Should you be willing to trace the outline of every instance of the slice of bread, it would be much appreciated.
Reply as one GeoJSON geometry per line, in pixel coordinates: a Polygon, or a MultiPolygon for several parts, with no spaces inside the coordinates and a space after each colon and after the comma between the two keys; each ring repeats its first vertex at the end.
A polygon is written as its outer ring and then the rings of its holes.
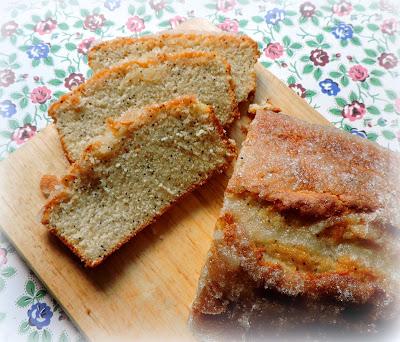
{"type": "Polygon", "coordinates": [[[63,96],[49,108],[49,112],[56,124],[67,157],[71,162],[76,160],[91,139],[103,133],[105,129],[105,120],[109,117],[116,118],[131,107],[140,108],[144,106],[168,101],[179,96],[190,95],[196,95],[200,101],[214,107],[216,116],[224,126],[231,123],[239,114],[229,67],[226,62],[212,53],[198,52],[186,52],[173,55],[160,55],[155,59],[144,61],[132,61],[97,73],[85,83],[80,85],[70,93],[63,96]]]}
{"type": "Polygon", "coordinates": [[[195,313],[228,316],[237,322],[242,319],[250,327],[258,326],[264,334],[274,328],[288,331],[293,328],[302,327],[308,332],[314,323],[347,327],[366,331],[381,320],[390,319],[398,307],[400,236],[400,156],[373,143],[332,127],[313,125],[286,115],[258,109],[239,155],[233,175],[228,184],[221,216],[217,223],[214,240],[200,280],[198,294],[193,306],[195,313]]]}
{"type": "Polygon", "coordinates": [[[217,54],[226,59],[231,66],[233,79],[236,87],[236,95],[238,102],[245,101],[255,91],[256,83],[256,78],[254,66],[257,61],[259,54],[257,43],[247,36],[224,33],[215,33],[193,32],[191,33],[166,33],[158,35],[147,36],[139,38],[119,38],[104,42],[94,46],[89,52],[88,56],[90,67],[96,71],[131,59],[148,58],[160,53],[175,53],[189,50],[204,51],[215,51],[217,54]]]}
{"type": "Polygon", "coordinates": [[[52,196],[45,206],[41,221],[57,236],[89,267],[94,267],[133,236],[156,219],[181,197],[202,184],[214,173],[223,171],[235,156],[235,146],[226,138],[222,127],[216,118],[211,107],[198,102],[194,97],[186,97],[125,114],[119,121],[109,120],[107,132],[95,142],[87,147],[79,161],[73,165],[69,174],[63,178],[64,188],[52,196]]]}

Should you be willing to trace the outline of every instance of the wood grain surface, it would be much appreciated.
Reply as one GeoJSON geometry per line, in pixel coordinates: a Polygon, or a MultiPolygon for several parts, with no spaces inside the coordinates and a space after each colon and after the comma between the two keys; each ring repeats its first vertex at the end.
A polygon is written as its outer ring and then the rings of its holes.
{"type": "MultiPolygon", "coordinates": [[[[63,155],[54,125],[50,125],[17,151],[0,163],[0,225],[21,255],[85,335],[91,340],[145,340],[182,340],[189,341],[194,339],[187,325],[190,306],[195,294],[198,278],[209,247],[213,230],[222,202],[227,176],[223,175],[215,177],[204,186],[179,202],[156,223],[147,228],[97,268],[92,270],[85,269],[71,253],[39,223],[39,213],[45,201],[39,190],[40,177],[44,174],[63,175],[69,166],[63,155]]],[[[297,96],[276,77],[257,64],[257,89],[255,101],[259,102],[268,98],[288,114],[313,122],[327,124],[326,120],[303,100],[297,96]]],[[[193,19],[183,24],[179,30],[215,30],[213,26],[205,20],[193,19]]]]}

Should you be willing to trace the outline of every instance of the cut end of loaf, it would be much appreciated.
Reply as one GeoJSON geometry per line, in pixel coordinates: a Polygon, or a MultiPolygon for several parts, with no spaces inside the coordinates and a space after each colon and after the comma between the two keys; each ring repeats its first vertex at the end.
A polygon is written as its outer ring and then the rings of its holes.
{"type": "Polygon", "coordinates": [[[184,97],[138,111],[127,112],[118,120],[108,120],[108,132],[86,149],[79,161],[75,163],[70,174],[63,178],[65,188],[47,204],[41,221],[70,248],[89,268],[99,264],[109,255],[116,250],[142,229],[151,223],[181,197],[205,182],[213,173],[223,171],[235,156],[235,148],[224,135],[223,129],[213,113],[212,107],[199,103],[194,97],[184,97]]]}

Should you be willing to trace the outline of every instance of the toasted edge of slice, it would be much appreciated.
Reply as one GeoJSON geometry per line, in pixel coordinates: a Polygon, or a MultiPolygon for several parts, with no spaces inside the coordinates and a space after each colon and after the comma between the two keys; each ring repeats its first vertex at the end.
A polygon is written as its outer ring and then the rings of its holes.
{"type": "Polygon", "coordinates": [[[42,195],[46,198],[48,198],[52,192],[54,192],[57,188],[57,187],[61,185],[60,181],[57,176],[53,175],[43,175],[41,179],[40,180],[40,185],[39,185],[42,195]]]}
{"type": "Polygon", "coordinates": [[[79,160],[71,166],[69,173],[63,177],[62,182],[64,188],[54,195],[45,205],[43,209],[41,223],[48,227],[50,232],[59,238],[73,253],[79,257],[86,267],[95,267],[102,263],[107,257],[117,250],[139,232],[154,221],[183,197],[206,182],[213,174],[222,172],[227,169],[230,163],[236,156],[237,152],[234,143],[226,137],[224,130],[214,113],[212,107],[198,102],[196,98],[192,96],[178,98],[158,105],[147,106],[141,110],[135,110],[126,112],[119,120],[107,119],[107,132],[98,140],[89,145],[82,154],[79,160]],[[86,257],[79,248],[75,246],[73,242],[58,232],[57,227],[50,226],[50,216],[53,209],[62,202],[66,202],[70,200],[69,188],[72,182],[78,177],[85,178],[90,178],[94,175],[92,167],[95,160],[100,161],[105,161],[111,159],[120,153],[124,145],[124,141],[128,140],[137,130],[157,120],[161,111],[169,111],[170,115],[179,116],[181,107],[196,106],[208,115],[210,122],[216,129],[216,131],[222,142],[226,147],[225,163],[214,169],[209,171],[207,175],[198,182],[193,184],[150,219],[139,226],[128,236],[127,236],[101,257],[94,260],[86,257]]]}

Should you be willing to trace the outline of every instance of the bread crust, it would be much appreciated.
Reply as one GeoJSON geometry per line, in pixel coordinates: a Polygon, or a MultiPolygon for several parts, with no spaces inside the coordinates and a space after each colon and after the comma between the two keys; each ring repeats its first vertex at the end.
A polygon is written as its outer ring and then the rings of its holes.
{"type": "MultiPolygon", "coordinates": [[[[342,264],[338,263],[340,271],[331,271],[323,272],[319,274],[312,272],[299,273],[294,284],[292,279],[287,279],[282,266],[275,263],[271,263],[265,262],[262,258],[263,250],[252,242],[248,243],[249,239],[244,230],[240,228],[231,213],[227,212],[219,219],[220,226],[224,234],[224,245],[233,248],[244,261],[242,266],[247,273],[258,283],[265,284],[276,289],[280,292],[293,295],[302,295],[310,299],[314,300],[326,298],[334,298],[339,301],[346,301],[355,303],[364,304],[372,298],[376,298],[385,293],[385,289],[382,285],[383,277],[372,270],[367,269],[358,263],[346,262],[342,264]],[[302,284],[301,288],[297,288],[299,283],[302,284]],[[347,297],[342,297],[345,292],[347,297]]],[[[297,249],[288,251],[291,253],[290,258],[296,258],[297,249]]]]}
{"type": "MultiPolygon", "coordinates": [[[[100,51],[105,52],[136,43],[143,43],[148,45],[148,50],[162,47],[166,45],[165,41],[170,38],[175,39],[181,39],[182,42],[191,41],[206,44],[210,40],[215,40],[220,45],[224,45],[227,41],[229,45],[239,48],[241,45],[245,45],[251,48],[253,52],[254,65],[256,63],[260,55],[257,44],[254,40],[247,36],[223,32],[209,33],[200,32],[178,33],[172,33],[168,32],[157,35],[151,35],[137,38],[125,37],[118,38],[97,44],[91,48],[88,54],[88,63],[90,67],[96,69],[93,56],[100,51]]],[[[253,69],[251,72],[251,78],[252,82],[248,87],[248,98],[238,99],[239,102],[246,101],[256,89],[256,74],[253,69]]]]}
{"type": "MultiPolygon", "coordinates": [[[[231,107],[231,113],[230,118],[225,125],[228,126],[236,119],[240,117],[240,114],[236,98],[234,84],[231,77],[231,71],[230,66],[225,60],[218,57],[215,53],[209,52],[204,52],[188,51],[176,54],[159,54],[156,58],[143,61],[130,61],[126,63],[118,65],[109,69],[104,69],[96,73],[88,80],[72,90],[71,92],[60,97],[60,99],[52,104],[48,109],[48,113],[55,123],[57,123],[58,115],[58,111],[64,106],[70,106],[77,107],[83,94],[93,88],[95,88],[110,76],[116,73],[126,74],[132,66],[137,65],[143,68],[151,68],[151,66],[166,62],[177,62],[196,65],[209,63],[209,60],[218,59],[224,63],[225,68],[229,84],[228,95],[230,99],[231,107]]],[[[56,125],[59,134],[62,147],[67,159],[71,163],[76,162],[69,150],[62,133],[56,125]]]]}
{"type": "MultiPolygon", "coordinates": [[[[118,154],[124,145],[123,138],[130,139],[128,138],[143,126],[150,124],[158,119],[162,110],[168,110],[173,115],[179,116],[180,113],[179,108],[195,105],[200,105],[195,96],[188,96],[175,99],[162,104],[148,106],[143,109],[143,113],[130,119],[115,120],[111,119],[108,120],[107,131],[116,139],[111,150],[102,151],[101,148],[104,142],[100,141],[96,141],[89,145],[82,154],[79,160],[72,165],[69,174],[63,177],[62,182],[65,188],[57,194],[45,204],[42,218],[42,222],[49,230],[53,234],[60,238],[65,245],[76,255],[79,257],[86,267],[92,268],[97,266],[103,262],[106,258],[117,250],[143,229],[155,221],[178,201],[183,197],[202,185],[211,177],[216,173],[220,173],[226,170],[230,163],[236,156],[236,149],[232,142],[226,137],[223,127],[215,115],[211,106],[201,105],[203,108],[206,107],[206,112],[210,121],[215,128],[224,144],[229,152],[224,163],[220,168],[208,173],[203,179],[193,185],[185,192],[178,196],[167,206],[162,209],[159,213],[136,229],[134,232],[121,241],[106,254],[100,258],[93,260],[86,258],[82,252],[70,241],[59,233],[56,227],[51,226],[49,220],[50,214],[56,205],[70,198],[66,190],[76,178],[92,178],[93,174],[92,163],[93,157],[99,160],[107,160],[118,154]]],[[[125,118],[130,115],[127,112],[125,118]]]]}
{"type": "Polygon", "coordinates": [[[57,176],[53,175],[43,175],[40,181],[40,188],[42,195],[46,198],[48,198],[52,192],[56,190],[56,187],[60,185],[60,181],[58,180],[57,176]]]}
{"type": "Polygon", "coordinates": [[[244,193],[251,194],[258,198],[275,204],[275,208],[282,212],[289,210],[294,210],[302,215],[322,218],[348,212],[367,212],[382,211],[384,220],[392,225],[400,227],[400,214],[398,208],[400,201],[400,156],[374,143],[331,127],[310,124],[282,113],[260,110],[251,124],[253,126],[243,146],[241,154],[246,161],[239,160],[236,170],[228,184],[227,192],[239,194],[244,193]],[[264,153],[259,153],[257,158],[252,158],[251,154],[262,149],[264,153]]]}
{"type": "Polygon", "coordinates": [[[239,35],[231,33],[221,32],[200,33],[196,32],[188,33],[171,33],[167,32],[159,35],[150,35],[137,38],[126,37],[122,37],[107,41],[98,43],[91,48],[88,54],[88,63],[90,67],[93,67],[93,53],[101,50],[106,51],[126,45],[130,45],[139,41],[150,42],[154,43],[153,47],[159,47],[164,45],[163,41],[166,38],[177,38],[191,40],[203,41],[208,38],[217,39],[221,41],[225,41],[228,40],[230,45],[234,45],[239,47],[243,43],[249,46],[253,49],[255,59],[257,59],[260,54],[257,43],[247,35],[239,35]]]}

